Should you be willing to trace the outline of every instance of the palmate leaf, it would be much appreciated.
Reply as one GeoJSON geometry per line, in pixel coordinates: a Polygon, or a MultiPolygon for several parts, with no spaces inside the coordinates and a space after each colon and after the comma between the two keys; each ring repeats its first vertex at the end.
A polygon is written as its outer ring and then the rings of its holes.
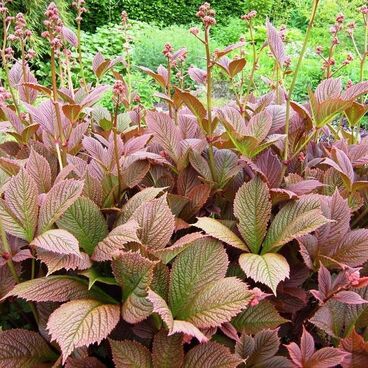
{"type": "Polygon", "coordinates": [[[30,368],[35,367],[49,361],[56,359],[56,355],[47,344],[45,340],[37,333],[32,331],[21,329],[14,329],[0,332],[0,368],[30,368]]]}
{"type": "Polygon", "coordinates": [[[182,334],[175,334],[171,336],[167,336],[167,331],[161,329],[154,337],[152,349],[153,367],[156,368],[181,368],[183,364],[184,356],[183,342],[183,338],[182,334]]]}
{"type": "Polygon", "coordinates": [[[289,277],[290,268],[288,262],[282,255],[274,253],[268,253],[263,255],[253,254],[249,254],[245,253],[240,255],[239,260],[239,264],[247,276],[251,278],[256,282],[260,282],[270,287],[274,294],[276,295],[276,289],[278,284],[286,278],[289,277]]]}
{"type": "MultiPolygon", "coordinates": [[[[36,229],[38,213],[38,206],[37,202],[38,196],[38,191],[36,183],[28,173],[22,168],[17,175],[12,178],[5,192],[5,201],[10,213],[15,217],[14,223],[21,226],[23,235],[22,238],[30,242],[33,238],[36,229]]],[[[5,230],[9,229],[5,220],[6,213],[5,208],[0,207],[1,215],[4,224],[5,230]]]]}
{"type": "Polygon", "coordinates": [[[195,241],[192,246],[183,251],[175,260],[173,264],[169,289],[169,305],[173,315],[175,316],[186,308],[192,296],[199,292],[207,284],[213,281],[219,280],[225,277],[228,264],[228,257],[221,243],[215,240],[205,238],[195,241]]]}
{"type": "Polygon", "coordinates": [[[40,215],[38,225],[38,229],[39,233],[45,232],[49,229],[77,199],[81,195],[83,188],[83,182],[72,179],[68,179],[60,182],[52,187],[52,188],[47,194],[40,208],[40,215]]]}
{"type": "Polygon", "coordinates": [[[68,302],[62,305],[51,314],[47,324],[47,328],[51,334],[52,340],[56,340],[60,347],[62,352],[62,363],[64,364],[69,355],[78,347],[87,346],[94,343],[99,343],[106,338],[117,324],[120,317],[120,306],[112,304],[104,304],[100,301],[89,299],[81,299],[68,302]]]}
{"type": "Polygon", "coordinates": [[[234,215],[238,218],[239,222],[238,229],[249,248],[254,253],[258,253],[267,230],[267,226],[271,215],[271,208],[270,195],[268,187],[260,178],[261,177],[257,176],[249,182],[244,184],[238,191],[235,197],[234,204],[234,215]]]}
{"type": "Polygon", "coordinates": [[[57,222],[58,227],[66,230],[75,236],[82,248],[86,251],[88,255],[92,255],[96,245],[106,237],[108,231],[106,222],[99,208],[93,201],[86,197],[80,197],[67,209],[63,215],[57,222]]]}
{"type": "Polygon", "coordinates": [[[322,215],[319,198],[311,196],[305,196],[297,201],[287,203],[277,214],[271,224],[262,248],[262,254],[272,251],[275,252],[281,248],[285,244],[292,240],[309,233],[330,221],[322,215]]]}
{"type": "Polygon", "coordinates": [[[34,246],[49,251],[60,254],[69,254],[73,255],[80,256],[78,240],[70,233],[65,230],[59,229],[53,229],[45,232],[34,239],[30,244],[34,246]]]}
{"type": "Polygon", "coordinates": [[[225,346],[215,342],[207,342],[209,343],[199,345],[193,348],[186,354],[183,368],[235,368],[244,361],[233,353],[225,346]]]}
{"type": "Polygon", "coordinates": [[[138,236],[142,243],[144,245],[151,249],[155,250],[164,248],[168,243],[175,228],[174,216],[171,211],[167,203],[166,194],[161,197],[143,204],[135,211],[132,217],[139,225],[138,236]]]}
{"type": "Polygon", "coordinates": [[[152,362],[151,355],[150,351],[144,346],[138,342],[129,340],[117,341],[109,339],[110,346],[112,351],[113,361],[116,368],[153,368],[152,362]]]}
{"type": "Polygon", "coordinates": [[[153,271],[155,264],[155,262],[143,257],[137,252],[124,252],[113,259],[112,264],[113,273],[118,283],[122,288],[124,301],[122,309],[122,315],[123,319],[130,323],[136,323],[140,322],[149,316],[152,310],[151,303],[146,299],[148,290],[153,278],[153,271]]]}
{"type": "Polygon", "coordinates": [[[240,249],[244,251],[248,251],[248,247],[238,236],[227,227],[217,220],[212,218],[206,217],[200,217],[194,225],[213,237],[226,243],[236,248],[240,249]]]}
{"type": "Polygon", "coordinates": [[[232,323],[239,332],[250,334],[255,334],[265,329],[273,329],[277,327],[282,324],[287,322],[287,320],[280,316],[275,307],[267,300],[264,300],[255,306],[249,307],[244,311],[238,314],[232,321],[232,323]]]}

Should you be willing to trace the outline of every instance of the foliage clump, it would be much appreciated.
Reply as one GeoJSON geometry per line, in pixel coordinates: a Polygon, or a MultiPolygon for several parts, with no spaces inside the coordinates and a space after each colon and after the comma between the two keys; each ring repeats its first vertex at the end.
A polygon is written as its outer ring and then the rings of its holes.
{"type": "MultiPolygon", "coordinates": [[[[161,88],[155,97],[161,102],[149,110],[144,107],[132,77],[130,25],[127,12],[121,12],[122,55],[111,60],[98,51],[92,61],[93,80],[83,64],[81,29],[85,1],[73,1],[76,12],[77,33],[66,27],[54,2],[46,8],[43,36],[50,46],[50,85],[39,82],[29,64],[34,55],[29,43],[30,31],[22,13],[12,17],[6,0],[1,2],[4,38],[0,53],[5,77],[0,90],[0,121],[5,140],[0,146],[0,311],[0,367],[158,367],[196,368],[237,367],[356,367],[368,362],[368,228],[368,139],[361,134],[360,125],[367,112],[368,81],[364,80],[367,43],[356,45],[351,25],[348,29],[360,61],[360,83],[345,85],[333,74],[350,63],[351,55],[339,66],[332,63],[344,19],[338,14],[328,53],[319,50],[325,79],[313,90],[309,89],[306,102],[298,103],[292,97],[320,1],[314,0],[302,50],[294,62],[284,48],[285,29],[277,29],[267,18],[265,41],[256,46],[254,31],[255,10],[241,16],[250,36],[222,49],[212,49],[210,31],[217,24],[215,11],[208,2],[201,5],[196,15],[202,25],[188,31],[203,45],[204,67],[186,66],[188,50],[163,44],[162,63],[156,70],[141,65],[141,70],[161,88]],[[215,106],[213,76],[220,70],[228,79],[233,98],[222,107],[215,106]],[[264,95],[255,89],[260,55],[268,53],[272,66],[272,77],[266,80],[269,90],[264,95]],[[100,104],[108,95],[110,110],[100,104]],[[20,58],[15,57],[14,46],[20,50],[20,58]]],[[[359,8],[364,25],[368,29],[368,7],[359,8]]]]}

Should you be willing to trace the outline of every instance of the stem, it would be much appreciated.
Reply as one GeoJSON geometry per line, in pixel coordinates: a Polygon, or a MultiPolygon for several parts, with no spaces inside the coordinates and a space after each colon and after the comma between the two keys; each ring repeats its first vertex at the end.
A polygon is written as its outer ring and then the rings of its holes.
{"type": "Polygon", "coordinates": [[[1,51],[2,64],[4,69],[4,72],[5,80],[11,94],[14,105],[19,116],[20,110],[20,109],[13,89],[10,82],[9,75],[9,69],[7,63],[5,51],[7,42],[7,39],[8,29],[6,25],[6,18],[7,17],[3,16],[3,43],[1,51]]]}
{"type": "Polygon", "coordinates": [[[84,87],[85,88],[86,88],[86,84],[84,71],[82,59],[81,39],[81,23],[79,20],[77,23],[77,30],[78,48],[78,62],[80,67],[80,71],[81,77],[84,87]]]}
{"type": "MultiPolygon", "coordinates": [[[[210,140],[212,137],[213,132],[212,121],[212,67],[210,50],[209,39],[209,27],[205,27],[205,46],[206,56],[207,78],[207,92],[206,96],[207,102],[208,125],[210,140]]],[[[211,140],[209,143],[209,164],[212,177],[215,182],[216,180],[216,174],[214,154],[213,146],[211,140]]]]}
{"type": "Polygon", "coordinates": [[[58,94],[57,93],[57,82],[56,75],[55,54],[54,49],[51,49],[51,66],[52,80],[53,98],[53,102],[55,110],[57,123],[59,132],[59,138],[61,142],[61,151],[60,153],[60,148],[58,143],[56,143],[57,151],[60,165],[60,169],[64,168],[63,167],[63,163],[65,162],[65,153],[63,148],[65,143],[65,139],[62,125],[60,111],[60,107],[57,98],[58,94]],[[58,151],[59,148],[59,153],[58,151]]]}
{"type": "Polygon", "coordinates": [[[288,157],[289,132],[290,122],[290,116],[291,102],[292,94],[296,84],[297,78],[298,73],[305,53],[313,25],[317,10],[318,6],[319,0],[314,0],[313,5],[312,11],[308,25],[302,48],[293,77],[289,90],[287,98],[286,109],[285,128],[285,132],[286,138],[285,138],[284,161],[287,161],[288,157]]]}
{"type": "Polygon", "coordinates": [[[114,151],[115,159],[117,167],[118,185],[118,201],[120,201],[121,181],[121,176],[119,159],[118,142],[117,120],[118,114],[119,100],[118,100],[115,107],[114,122],[113,121],[114,147],[114,151]]]}
{"type": "MultiPolygon", "coordinates": [[[[247,99],[250,93],[251,85],[252,87],[255,72],[257,65],[257,54],[256,49],[254,36],[253,27],[252,21],[250,19],[249,24],[249,30],[252,48],[252,56],[253,62],[251,72],[249,78],[246,94],[246,99],[247,99]]],[[[244,106],[245,108],[245,103],[244,106]]]]}
{"type": "Polygon", "coordinates": [[[0,234],[2,242],[5,252],[9,254],[11,256],[10,257],[7,262],[8,267],[14,279],[17,284],[21,282],[20,281],[19,276],[18,276],[13,262],[11,257],[12,251],[10,245],[9,245],[7,237],[2,224],[2,222],[0,219],[0,234]]]}
{"type": "Polygon", "coordinates": [[[316,130],[311,134],[309,135],[303,143],[294,153],[290,160],[292,160],[302,151],[304,147],[306,147],[311,140],[316,136],[317,132],[317,130],[316,130]]]}

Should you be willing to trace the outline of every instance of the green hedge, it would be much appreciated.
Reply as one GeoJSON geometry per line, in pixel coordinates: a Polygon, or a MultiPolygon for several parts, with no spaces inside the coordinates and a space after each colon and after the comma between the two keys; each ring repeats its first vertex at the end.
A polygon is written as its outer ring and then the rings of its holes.
{"type": "MultiPolygon", "coordinates": [[[[88,5],[89,13],[85,14],[84,28],[92,32],[95,28],[104,24],[108,21],[113,22],[119,21],[121,11],[124,10],[128,12],[130,18],[150,23],[154,22],[161,25],[184,24],[188,24],[196,21],[195,14],[198,8],[204,1],[202,0],[104,0],[88,0],[88,5]]],[[[281,4],[287,5],[291,1],[279,0],[212,0],[210,3],[217,13],[217,19],[219,23],[224,23],[228,17],[239,17],[248,10],[255,8],[259,13],[264,14],[267,12],[269,16],[275,8],[279,9],[281,4]]]]}

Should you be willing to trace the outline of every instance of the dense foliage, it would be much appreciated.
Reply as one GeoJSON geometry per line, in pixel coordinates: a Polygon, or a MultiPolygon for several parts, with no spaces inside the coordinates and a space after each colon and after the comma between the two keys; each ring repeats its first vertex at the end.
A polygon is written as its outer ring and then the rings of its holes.
{"type": "Polygon", "coordinates": [[[133,75],[131,25],[126,12],[121,13],[122,48],[120,56],[110,59],[97,51],[88,71],[81,43],[81,22],[85,12],[83,0],[74,1],[77,33],[66,27],[54,2],[46,8],[43,37],[50,47],[50,84],[37,79],[30,65],[35,55],[30,46],[31,32],[22,13],[12,17],[6,0],[0,2],[4,38],[0,49],[4,79],[0,88],[0,117],[3,142],[0,146],[0,368],[62,367],[175,368],[298,367],[302,368],[365,367],[368,359],[368,139],[359,128],[367,112],[368,83],[365,79],[368,50],[368,6],[357,9],[365,39],[355,39],[358,25],[345,25],[344,14],[337,14],[329,45],[317,50],[324,78],[303,103],[295,102],[294,94],[320,1],[314,0],[302,48],[294,61],[286,52],[284,31],[266,20],[264,42],[255,43],[255,10],[241,16],[250,36],[220,49],[211,45],[210,31],[216,24],[216,14],[208,2],[200,6],[196,15],[202,26],[189,29],[192,36],[203,46],[204,63],[202,68],[186,64],[188,50],[165,43],[157,71],[141,65],[140,70],[158,85],[157,106],[145,109],[133,75]],[[334,59],[344,27],[356,48],[358,83],[344,82],[335,73],[344,71],[353,59],[349,53],[340,63],[334,59]],[[232,99],[221,107],[213,105],[214,77],[220,71],[227,79],[232,99]],[[268,58],[271,76],[263,79],[269,90],[259,91],[257,72],[261,58],[268,58]],[[246,54],[246,40],[251,48],[246,54]]]}

